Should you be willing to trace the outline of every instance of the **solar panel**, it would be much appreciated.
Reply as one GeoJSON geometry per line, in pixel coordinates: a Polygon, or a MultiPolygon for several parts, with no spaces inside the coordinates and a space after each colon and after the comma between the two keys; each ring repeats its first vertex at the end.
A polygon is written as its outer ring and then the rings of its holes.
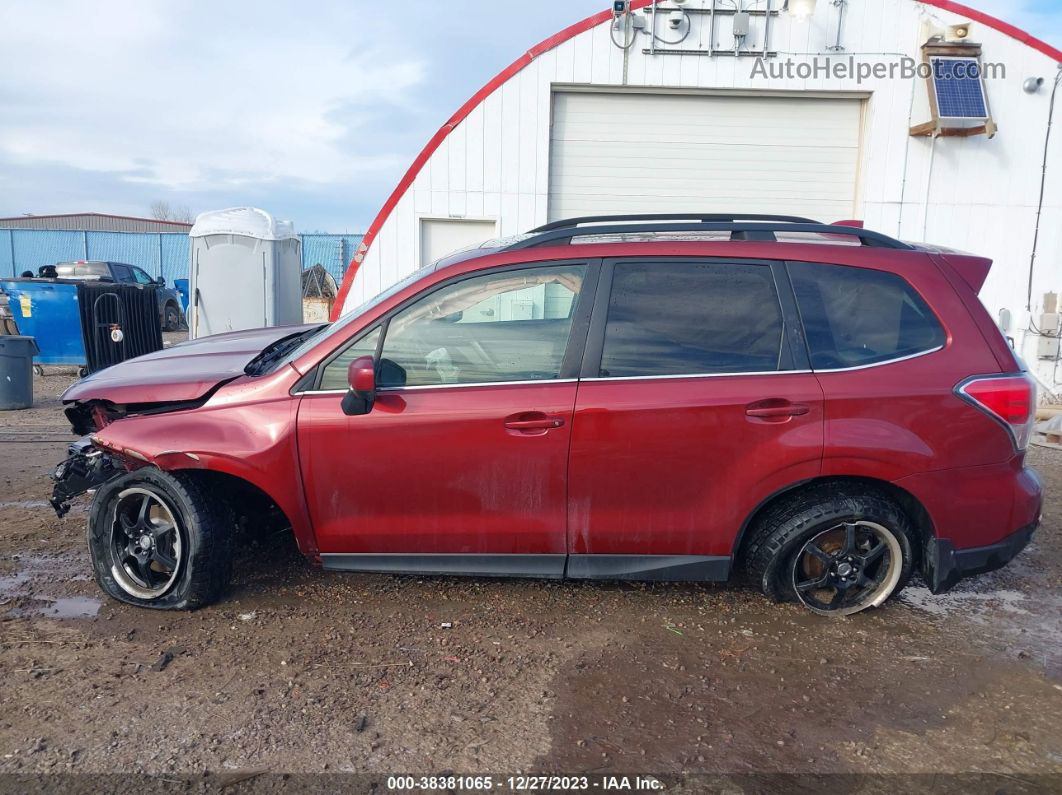
{"type": "Polygon", "coordinates": [[[935,57],[931,59],[934,85],[939,118],[963,118],[984,119],[988,117],[987,109],[979,62],[974,58],[935,57]]]}

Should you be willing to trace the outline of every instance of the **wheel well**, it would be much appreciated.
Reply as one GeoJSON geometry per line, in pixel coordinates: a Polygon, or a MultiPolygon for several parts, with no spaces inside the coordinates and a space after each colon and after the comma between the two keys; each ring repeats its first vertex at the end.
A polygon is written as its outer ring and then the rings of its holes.
{"type": "Polygon", "coordinates": [[[229,501],[241,529],[256,534],[265,534],[292,528],[291,522],[275,501],[265,492],[250,482],[231,474],[209,470],[195,469],[180,469],[181,474],[199,481],[207,493],[226,495],[222,498],[229,501]]]}
{"type": "Polygon", "coordinates": [[[758,520],[776,505],[789,500],[811,489],[819,489],[824,486],[836,488],[838,492],[846,494],[876,492],[893,500],[901,507],[910,519],[919,537],[916,553],[921,552],[927,541],[934,536],[934,530],[930,516],[919,500],[907,491],[890,482],[872,478],[853,476],[831,476],[816,478],[793,485],[773,494],[760,504],[744,522],[733,547],[733,557],[736,562],[744,557],[745,550],[754,533],[758,520]]]}

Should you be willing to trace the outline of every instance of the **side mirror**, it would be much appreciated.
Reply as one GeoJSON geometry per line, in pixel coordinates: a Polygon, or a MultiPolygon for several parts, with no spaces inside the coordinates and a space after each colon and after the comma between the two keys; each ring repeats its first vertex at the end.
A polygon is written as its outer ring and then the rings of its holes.
{"type": "Polygon", "coordinates": [[[375,361],[372,356],[361,356],[352,361],[348,367],[348,382],[350,386],[350,390],[342,401],[342,409],[347,416],[355,416],[369,413],[372,409],[376,393],[375,361]]]}
{"type": "Polygon", "coordinates": [[[163,287],[166,285],[166,281],[164,277],[159,277],[155,280],[155,284],[161,287],[163,287]]]}

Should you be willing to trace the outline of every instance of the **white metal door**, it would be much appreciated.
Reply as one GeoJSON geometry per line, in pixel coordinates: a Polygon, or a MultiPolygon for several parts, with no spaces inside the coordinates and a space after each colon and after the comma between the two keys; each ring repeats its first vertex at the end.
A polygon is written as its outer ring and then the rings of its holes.
{"type": "Polygon", "coordinates": [[[862,99],[850,98],[617,93],[613,92],[559,92],[554,95],[549,194],[550,220],[583,215],[679,211],[772,213],[808,216],[825,222],[854,217],[861,132],[862,99]]]}
{"type": "Polygon", "coordinates": [[[251,328],[261,328],[271,325],[271,299],[274,283],[274,269],[272,265],[271,243],[239,235],[216,234],[194,238],[190,304],[191,324],[191,337],[195,338],[251,328]]]}
{"type": "Polygon", "coordinates": [[[421,220],[420,237],[420,266],[424,267],[442,257],[459,250],[488,240],[496,236],[496,225],[495,221],[460,219],[443,219],[425,218],[421,220]]]}

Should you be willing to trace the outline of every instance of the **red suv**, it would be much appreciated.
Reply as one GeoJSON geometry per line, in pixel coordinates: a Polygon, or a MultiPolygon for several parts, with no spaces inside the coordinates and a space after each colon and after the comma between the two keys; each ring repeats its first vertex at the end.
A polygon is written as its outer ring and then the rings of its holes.
{"type": "Polygon", "coordinates": [[[86,434],[57,469],[53,501],[60,516],[75,495],[94,488],[88,535],[96,578],[108,595],[152,608],[195,608],[219,598],[229,577],[237,515],[262,502],[284,515],[305,557],[324,568],[376,572],[564,578],[723,581],[742,571],[773,599],[796,600],[819,614],[848,614],[884,603],[918,571],[935,593],[963,578],[1003,566],[1027,544],[1041,516],[1041,484],[1023,461],[1035,411],[1034,385],[976,297],[991,265],[987,259],[904,243],[865,229],[780,216],[640,215],[566,220],[452,256],[417,272],[331,325],[243,331],[188,342],[111,367],[72,386],[63,397],[75,433],[86,434]]]}

